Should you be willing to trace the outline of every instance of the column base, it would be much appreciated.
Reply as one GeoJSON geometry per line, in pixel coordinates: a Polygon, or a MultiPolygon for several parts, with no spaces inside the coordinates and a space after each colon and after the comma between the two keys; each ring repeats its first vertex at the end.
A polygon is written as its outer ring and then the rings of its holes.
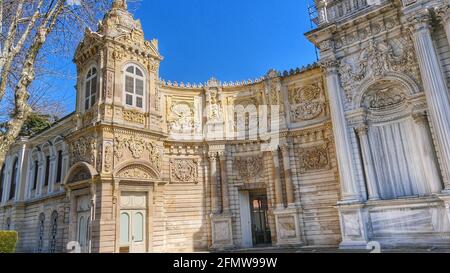
{"type": "Polygon", "coordinates": [[[342,237],[342,241],[339,248],[346,249],[366,249],[369,240],[367,224],[368,218],[367,212],[363,209],[363,204],[359,203],[355,203],[351,204],[347,203],[339,203],[338,205],[340,220],[342,237]]]}
{"type": "Polygon", "coordinates": [[[221,250],[233,248],[235,247],[233,240],[232,223],[232,215],[228,213],[221,214],[210,214],[211,221],[212,237],[212,241],[211,250],[221,250]]]}
{"type": "Polygon", "coordinates": [[[281,209],[278,208],[273,211],[275,218],[277,241],[276,246],[300,246],[304,245],[302,230],[300,226],[301,212],[300,210],[294,207],[290,207],[281,209]]]}

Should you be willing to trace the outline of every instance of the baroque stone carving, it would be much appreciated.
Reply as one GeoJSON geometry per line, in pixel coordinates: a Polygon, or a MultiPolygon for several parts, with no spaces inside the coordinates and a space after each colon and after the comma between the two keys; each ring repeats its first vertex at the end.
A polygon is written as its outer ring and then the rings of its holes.
{"type": "Polygon", "coordinates": [[[209,89],[207,95],[207,100],[209,109],[208,114],[208,121],[211,122],[216,122],[221,121],[222,117],[222,110],[220,104],[220,98],[217,89],[209,89]]]}
{"type": "Polygon", "coordinates": [[[70,147],[71,159],[72,165],[78,162],[83,161],[93,165],[95,162],[96,144],[96,140],[92,137],[81,137],[69,145],[71,146],[70,147]]]}
{"type": "Polygon", "coordinates": [[[170,159],[170,177],[172,183],[198,183],[198,164],[197,160],[193,159],[170,159]]]}
{"type": "Polygon", "coordinates": [[[117,176],[121,178],[140,179],[150,179],[157,178],[155,174],[149,169],[144,166],[138,165],[131,165],[121,170],[117,175],[117,176]]]}
{"type": "Polygon", "coordinates": [[[395,40],[390,43],[383,41],[378,41],[370,40],[367,45],[356,58],[352,57],[341,60],[340,64],[339,71],[348,102],[354,100],[355,92],[361,83],[368,78],[379,79],[386,75],[389,72],[397,72],[406,74],[412,77],[416,80],[420,80],[418,64],[417,63],[412,42],[409,38],[395,40]]]}
{"type": "Polygon", "coordinates": [[[304,173],[323,170],[329,169],[330,165],[330,160],[328,150],[328,144],[306,148],[299,148],[298,153],[300,156],[300,173],[304,173]]]}
{"type": "Polygon", "coordinates": [[[159,172],[161,169],[161,156],[160,152],[156,147],[154,143],[148,140],[134,136],[120,136],[115,138],[115,144],[114,157],[118,163],[124,156],[124,152],[127,148],[134,159],[142,159],[144,152],[148,151],[148,159],[151,165],[159,172]]]}
{"type": "Polygon", "coordinates": [[[402,90],[396,86],[389,85],[385,85],[381,84],[375,89],[368,92],[364,97],[363,103],[368,109],[379,110],[395,107],[401,104],[406,101],[406,96],[402,90]]]}
{"type": "Polygon", "coordinates": [[[104,171],[105,173],[109,173],[112,171],[113,165],[113,144],[108,142],[109,143],[105,143],[104,152],[104,171]]]}
{"type": "Polygon", "coordinates": [[[145,120],[146,116],[145,114],[137,111],[125,110],[123,112],[123,119],[126,121],[139,124],[145,124],[145,120]]]}
{"type": "Polygon", "coordinates": [[[234,160],[234,165],[242,179],[246,180],[244,181],[249,181],[253,178],[258,177],[261,175],[263,168],[263,157],[259,156],[252,156],[250,157],[242,158],[238,158],[234,160]]]}
{"type": "Polygon", "coordinates": [[[170,109],[172,116],[172,120],[169,124],[169,131],[173,133],[190,133],[194,131],[195,127],[194,111],[194,107],[193,103],[182,102],[178,102],[171,105],[170,109]]]}
{"type": "Polygon", "coordinates": [[[296,89],[290,93],[291,113],[291,120],[294,122],[310,120],[315,118],[319,116],[323,111],[325,107],[325,100],[323,94],[322,88],[317,84],[316,84],[296,89]]]}

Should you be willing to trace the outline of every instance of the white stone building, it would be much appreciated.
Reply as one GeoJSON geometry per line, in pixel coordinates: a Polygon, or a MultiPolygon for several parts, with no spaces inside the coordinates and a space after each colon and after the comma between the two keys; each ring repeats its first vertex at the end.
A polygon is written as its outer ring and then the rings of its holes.
{"type": "Polygon", "coordinates": [[[0,178],[0,228],[18,230],[20,239],[18,250],[24,252],[65,252],[68,246],[79,244],[82,252],[182,252],[266,246],[365,248],[369,241],[379,241],[383,247],[422,246],[450,246],[450,109],[448,84],[450,79],[450,25],[446,1],[389,1],[343,0],[315,1],[318,11],[317,28],[305,35],[320,48],[320,63],[280,74],[272,70],[260,79],[231,83],[222,83],[213,79],[204,84],[175,83],[159,79],[159,67],[164,58],[159,54],[157,40],[145,41],[141,25],[127,10],[126,2],[117,0],[96,31],[87,31],[75,54],[78,75],[76,111],[39,134],[18,140],[9,153],[0,178]]]}

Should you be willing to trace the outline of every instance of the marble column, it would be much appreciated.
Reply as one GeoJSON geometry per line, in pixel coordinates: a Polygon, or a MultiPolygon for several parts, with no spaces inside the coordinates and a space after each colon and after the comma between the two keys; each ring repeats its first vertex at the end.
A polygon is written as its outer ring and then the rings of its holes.
{"type": "Polygon", "coordinates": [[[380,198],[378,187],[377,177],[374,165],[373,157],[372,156],[371,149],[368,137],[368,126],[364,124],[357,127],[356,130],[360,140],[361,151],[366,180],[368,192],[369,200],[379,200],[380,198]]]}
{"type": "Polygon", "coordinates": [[[228,181],[227,177],[226,166],[227,158],[225,153],[221,153],[219,156],[220,164],[220,174],[222,190],[222,212],[226,214],[230,212],[230,205],[229,196],[228,181]]]}
{"type": "Polygon", "coordinates": [[[217,191],[217,186],[218,188],[217,181],[217,153],[211,153],[209,154],[210,168],[210,175],[211,195],[211,213],[216,215],[219,211],[219,201],[217,191]]]}
{"type": "Polygon", "coordinates": [[[417,113],[413,115],[416,130],[418,137],[418,148],[419,148],[425,176],[430,189],[432,193],[439,193],[442,189],[442,185],[439,173],[439,169],[437,165],[434,150],[434,146],[428,126],[428,121],[426,115],[422,113],[417,113]]]}
{"type": "Polygon", "coordinates": [[[324,60],[321,64],[326,75],[327,88],[329,97],[331,114],[333,125],[333,132],[335,140],[335,145],[339,171],[342,196],[342,202],[346,203],[357,202],[361,200],[361,199],[356,182],[354,166],[352,158],[352,147],[348,129],[348,125],[344,112],[343,91],[339,81],[338,70],[337,68],[338,62],[334,60],[324,60]]]}
{"type": "Polygon", "coordinates": [[[295,204],[295,196],[293,184],[292,179],[292,174],[290,161],[289,152],[289,146],[285,145],[281,147],[281,149],[283,160],[284,174],[285,178],[286,190],[287,200],[288,206],[291,206],[295,204]]]}
{"type": "Polygon", "coordinates": [[[448,192],[450,190],[450,106],[448,92],[447,82],[441,69],[440,63],[433,42],[431,34],[430,16],[427,12],[425,13],[416,14],[412,21],[411,30],[413,34],[413,39],[423,83],[429,112],[436,137],[442,166],[445,188],[448,192]]]}

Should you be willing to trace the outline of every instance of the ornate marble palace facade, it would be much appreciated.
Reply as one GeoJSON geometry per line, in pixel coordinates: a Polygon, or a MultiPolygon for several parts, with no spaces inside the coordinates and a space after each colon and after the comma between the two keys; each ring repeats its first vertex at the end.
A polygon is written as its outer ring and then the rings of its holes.
{"type": "Polygon", "coordinates": [[[450,246],[450,113],[448,84],[450,79],[450,18],[445,1],[380,1],[373,3],[364,0],[316,1],[318,11],[317,28],[305,35],[320,48],[320,64],[280,74],[273,70],[260,79],[235,83],[221,83],[213,79],[202,85],[180,84],[160,80],[158,72],[162,59],[156,40],[145,41],[141,25],[127,10],[125,1],[116,0],[96,32],[87,30],[74,58],[78,71],[76,112],[38,135],[18,140],[7,156],[6,164],[1,168],[0,205],[0,228],[18,230],[20,239],[19,252],[63,252],[72,246],[79,246],[82,252],[181,252],[265,246],[339,246],[343,248],[364,248],[369,241],[378,241],[384,246],[450,246]]]}

